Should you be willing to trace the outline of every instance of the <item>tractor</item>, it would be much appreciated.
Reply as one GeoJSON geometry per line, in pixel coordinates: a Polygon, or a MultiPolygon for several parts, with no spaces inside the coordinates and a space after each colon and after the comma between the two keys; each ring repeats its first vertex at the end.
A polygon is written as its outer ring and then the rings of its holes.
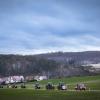
{"type": "Polygon", "coordinates": [[[35,89],[40,89],[41,88],[39,84],[40,83],[36,83],[35,85],[35,89]]]}
{"type": "Polygon", "coordinates": [[[10,87],[15,88],[16,88],[18,87],[14,84],[10,87]]]}
{"type": "Polygon", "coordinates": [[[82,83],[78,84],[77,84],[75,88],[75,90],[86,90],[86,86],[82,83]]]}
{"type": "Polygon", "coordinates": [[[66,85],[62,82],[60,82],[58,86],[57,85],[58,90],[67,90],[67,89],[66,85]]]}
{"type": "Polygon", "coordinates": [[[47,86],[46,84],[46,88],[47,90],[51,90],[55,89],[55,88],[51,82],[48,82],[47,86]]]}
{"type": "Polygon", "coordinates": [[[0,88],[3,88],[3,85],[0,84],[0,88]]]}
{"type": "Polygon", "coordinates": [[[25,83],[23,83],[22,85],[21,83],[21,88],[26,88],[25,83]]]}

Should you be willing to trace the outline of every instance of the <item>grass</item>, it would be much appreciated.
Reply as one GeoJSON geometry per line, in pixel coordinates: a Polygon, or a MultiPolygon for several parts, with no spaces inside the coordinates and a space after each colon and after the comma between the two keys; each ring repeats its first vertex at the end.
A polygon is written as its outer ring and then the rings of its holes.
{"type": "Polygon", "coordinates": [[[58,79],[53,79],[40,81],[39,83],[43,86],[41,90],[34,90],[33,87],[34,82],[33,84],[33,82],[27,83],[26,84],[27,88],[25,89],[20,89],[20,84],[18,84],[18,89],[6,89],[6,86],[4,89],[0,89],[0,100],[100,100],[100,80],[100,75],[96,76],[91,76],[77,77],[73,77],[58,79]],[[92,90],[99,90],[99,91],[58,91],[57,89],[53,91],[48,91],[43,89],[45,89],[44,86],[49,82],[55,83],[53,84],[56,85],[61,81],[67,84],[69,89],[72,89],[73,90],[76,84],[81,82],[86,84],[86,86],[92,90]]]}
{"type": "MultiPolygon", "coordinates": [[[[64,82],[67,86],[68,84],[68,88],[70,89],[74,89],[74,87],[75,87],[77,83],[84,83],[87,87],[88,90],[89,88],[93,90],[100,90],[100,75],[96,75],[98,76],[89,76],[75,77],[71,77],[59,79],[54,79],[44,80],[39,82],[42,87],[42,89],[44,89],[46,84],[49,82],[51,82],[56,86],[57,86],[59,82],[64,82]]],[[[35,84],[35,81],[34,83],[30,82],[31,83],[27,83],[26,86],[29,88],[33,88],[33,84],[35,84]]]]}
{"type": "Polygon", "coordinates": [[[80,91],[59,91],[55,90],[55,91],[39,90],[35,91],[36,90],[21,89],[15,89],[17,90],[13,89],[3,89],[1,90],[0,91],[0,100],[100,100],[100,92],[96,92],[82,91],[84,92],[80,91]]]}
{"type": "Polygon", "coordinates": [[[67,84],[75,83],[80,82],[86,82],[93,81],[100,80],[100,75],[96,75],[98,76],[87,76],[75,77],[71,77],[58,79],[52,79],[48,80],[40,81],[40,84],[45,84],[49,81],[55,83],[53,84],[58,84],[61,80],[61,82],[65,82],[67,84]]]}

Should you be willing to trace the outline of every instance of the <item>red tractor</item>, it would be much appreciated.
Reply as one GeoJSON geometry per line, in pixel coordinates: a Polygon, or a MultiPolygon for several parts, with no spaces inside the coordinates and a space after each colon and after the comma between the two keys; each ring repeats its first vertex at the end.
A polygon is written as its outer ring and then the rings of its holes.
{"type": "Polygon", "coordinates": [[[75,90],[86,90],[86,86],[82,83],[78,84],[77,84],[75,88],[75,90]]]}

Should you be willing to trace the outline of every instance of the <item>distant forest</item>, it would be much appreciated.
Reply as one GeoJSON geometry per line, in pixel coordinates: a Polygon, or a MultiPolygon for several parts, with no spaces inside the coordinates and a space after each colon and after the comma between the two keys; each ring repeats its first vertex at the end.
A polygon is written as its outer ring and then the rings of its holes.
{"type": "Polygon", "coordinates": [[[25,75],[23,76],[32,75],[47,75],[49,78],[56,77],[70,76],[77,75],[88,75],[92,74],[85,70],[84,69],[81,65],[85,64],[96,63],[100,63],[100,52],[98,51],[89,51],[85,52],[64,52],[66,53],[61,52],[51,53],[35,55],[28,55],[24,56],[20,55],[0,55],[0,76],[18,75],[25,75]]]}

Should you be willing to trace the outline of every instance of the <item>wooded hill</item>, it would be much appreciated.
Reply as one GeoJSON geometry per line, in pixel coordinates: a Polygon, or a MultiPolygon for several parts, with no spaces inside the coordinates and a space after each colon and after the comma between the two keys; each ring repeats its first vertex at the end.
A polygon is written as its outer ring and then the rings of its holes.
{"type": "Polygon", "coordinates": [[[88,51],[86,52],[64,52],[66,53],[61,52],[51,53],[35,55],[25,55],[27,56],[19,55],[0,55],[0,76],[18,75],[25,75],[23,76],[32,75],[47,75],[49,77],[61,77],[66,76],[83,75],[87,75],[92,74],[85,70],[84,69],[81,65],[85,64],[94,63],[100,63],[100,51],[88,51]]]}

